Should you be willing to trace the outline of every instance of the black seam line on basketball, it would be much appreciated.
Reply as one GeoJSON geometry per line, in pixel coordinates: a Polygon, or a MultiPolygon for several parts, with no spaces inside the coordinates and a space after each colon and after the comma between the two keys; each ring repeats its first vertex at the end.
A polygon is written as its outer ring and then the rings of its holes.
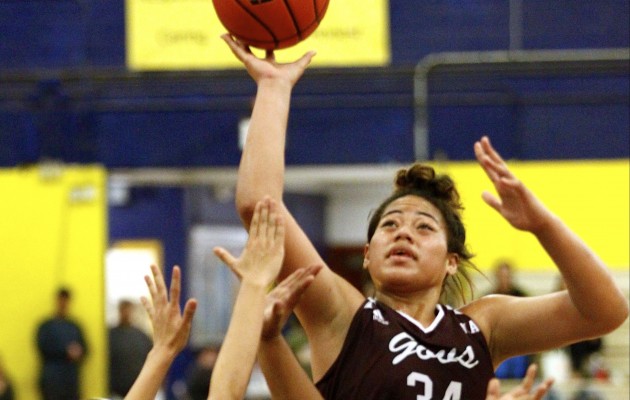
{"type": "Polygon", "coordinates": [[[318,23],[318,25],[321,21],[320,12],[317,7],[317,0],[313,0],[313,9],[315,13],[316,20],[318,23]]]}
{"type": "Polygon", "coordinates": [[[288,1],[289,0],[283,0],[288,11],[290,15],[296,31],[299,40],[302,40],[302,32],[299,26],[292,9],[288,1]]]}
{"type": "Polygon", "coordinates": [[[245,6],[243,5],[241,0],[237,0],[236,3],[248,14],[260,24],[270,35],[273,39],[274,44],[274,48],[277,48],[279,44],[279,40],[278,39],[272,30],[261,20],[254,14],[245,6]]]}

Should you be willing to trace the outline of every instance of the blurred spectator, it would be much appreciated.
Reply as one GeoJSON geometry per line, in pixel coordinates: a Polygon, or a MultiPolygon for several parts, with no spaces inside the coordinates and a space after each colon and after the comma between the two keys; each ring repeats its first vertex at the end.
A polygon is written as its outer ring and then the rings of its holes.
{"type": "Polygon", "coordinates": [[[109,333],[109,388],[112,397],[117,397],[121,398],[125,397],[139,374],[147,356],[152,347],[152,340],[146,333],[133,324],[133,317],[135,306],[130,300],[121,300],[118,305],[119,321],[117,326],[110,328],[109,333]]]}
{"type": "Polygon", "coordinates": [[[14,400],[15,396],[14,390],[10,380],[7,375],[3,367],[1,360],[0,361],[0,400],[14,400]]]}
{"type": "Polygon", "coordinates": [[[501,260],[495,263],[494,270],[495,281],[493,288],[486,294],[501,294],[521,297],[528,296],[528,293],[515,283],[514,274],[514,269],[511,263],[507,260],[501,260]]]}
{"type": "Polygon", "coordinates": [[[37,345],[42,361],[42,368],[39,383],[39,387],[44,400],[79,400],[80,394],[79,367],[86,354],[86,344],[81,327],[69,318],[69,309],[71,298],[71,291],[66,288],[60,288],[56,295],[56,310],[54,316],[42,322],[37,329],[37,345]]]}
{"type": "MultiPolygon", "coordinates": [[[[510,261],[504,259],[496,262],[494,268],[494,274],[495,280],[494,285],[487,294],[498,294],[521,297],[528,296],[527,292],[515,283],[514,274],[514,269],[510,261]]],[[[528,368],[532,361],[530,356],[526,355],[522,355],[508,359],[501,363],[495,372],[496,377],[502,379],[509,379],[524,378],[528,368]]]]}
{"type": "Polygon", "coordinates": [[[214,345],[209,345],[202,348],[198,351],[193,364],[190,367],[186,376],[186,387],[190,400],[204,400],[208,398],[208,396],[210,385],[210,380],[212,373],[219,351],[219,347],[214,345]]]}

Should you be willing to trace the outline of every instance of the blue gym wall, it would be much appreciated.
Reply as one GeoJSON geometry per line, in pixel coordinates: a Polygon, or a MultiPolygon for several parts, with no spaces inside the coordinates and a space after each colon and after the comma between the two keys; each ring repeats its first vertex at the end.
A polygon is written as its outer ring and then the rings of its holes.
{"type": "MultiPolygon", "coordinates": [[[[125,70],[124,0],[17,0],[0,2],[0,167],[11,167],[49,159],[80,163],[100,163],[109,168],[136,167],[236,166],[238,162],[237,127],[240,118],[249,114],[255,87],[243,70],[181,73],[130,73],[125,70]]],[[[430,54],[446,52],[508,50],[514,43],[514,20],[510,25],[510,5],[522,7],[517,47],[526,50],[629,48],[630,16],[628,0],[537,0],[519,1],[497,0],[390,0],[392,65],[381,68],[309,69],[296,88],[288,130],[287,157],[288,164],[341,164],[414,161],[414,110],[413,75],[416,64],[430,54]]],[[[430,75],[428,156],[461,160],[472,159],[472,143],[482,134],[489,134],[507,158],[532,159],[629,158],[629,73],[627,64],[543,73],[500,71],[481,73],[437,69],[430,75]]],[[[185,264],[187,229],[191,207],[183,188],[134,188],[129,205],[109,208],[110,240],[152,237],[164,241],[166,265],[185,264]]],[[[293,206],[309,233],[323,244],[323,198],[296,198],[293,206]]],[[[226,215],[219,205],[215,213],[207,212],[203,221],[225,223],[226,215]]],[[[187,362],[179,360],[171,379],[181,375],[187,362]]],[[[229,220],[238,225],[235,214],[229,220]]]]}
{"type": "MultiPolygon", "coordinates": [[[[72,162],[100,162],[108,167],[236,165],[239,155],[236,137],[238,119],[248,113],[255,88],[243,70],[187,73],[130,74],[125,69],[124,2],[119,0],[47,1],[0,1],[0,166],[11,166],[49,158],[72,162]]],[[[620,0],[530,1],[485,0],[471,1],[422,1],[390,0],[392,66],[382,68],[309,70],[296,89],[289,128],[291,137],[286,154],[290,164],[405,162],[413,159],[413,68],[424,56],[441,52],[507,50],[516,36],[520,50],[629,48],[629,2],[620,0]],[[510,8],[521,7],[518,20],[510,22],[510,8]],[[511,31],[518,26],[518,36],[511,31]]],[[[546,159],[592,157],[627,157],[628,119],[628,75],[627,62],[615,71],[571,72],[568,77],[556,74],[509,74],[497,80],[493,74],[473,77],[453,75],[431,88],[428,154],[460,159],[471,159],[470,143],[482,133],[493,135],[508,155],[523,159],[546,159]],[[512,97],[499,104],[488,103],[490,89],[512,97]],[[599,142],[595,152],[586,138],[603,134],[613,139],[599,142]],[[454,90],[465,96],[458,104],[443,100],[454,90]],[[460,84],[462,80],[476,83],[475,88],[460,84]],[[560,142],[563,146],[540,146],[560,142]]]]}

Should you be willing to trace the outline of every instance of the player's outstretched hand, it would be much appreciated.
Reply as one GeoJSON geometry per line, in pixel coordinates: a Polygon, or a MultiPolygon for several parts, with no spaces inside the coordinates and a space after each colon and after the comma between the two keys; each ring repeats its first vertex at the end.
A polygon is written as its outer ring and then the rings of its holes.
{"type": "Polygon", "coordinates": [[[499,196],[499,199],[488,192],[483,192],[482,197],[485,202],[500,213],[511,225],[518,229],[529,231],[534,233],[545,226],[551,214],[545,207],[534,195],[509,169],[506,163],[491,144],[489,138],[484,136],[474,144],[474,149],[477,160],[493,184],[499,196]]]}
{"type": "Polygon", "coordinates": [[[240,257],[236,258],[224,248],[216,247],[212,250],[241,280],[258,285],[268,286],[275,280],[281,268],[284,255],[284,240],[285,234],[284,225],[277,203],[268,196],[256,204],[255,210],[251,221],[247,243],[240,257]]]}
{"type": "Polygon", "coordinates": [[[152,265],[151,269],[153,277],[145,276],[145,281],[149,289],[151,300],[142,296],[141,301],[149,316],[153,327],[153,348],[160,351],[164,351],[170,356],[174,357],[186,346],[191,328],[193,317],[198,303],[194,298],[187,301],[182,312],[180,312],[181,272],[178,266],[173,267],[170,289],[166,287],[163,275],[158,266],[152,265]]]}
{"type": "Polygon", "coordinates": [[[170,367],[172,362],[182,349],[186,346],[192,324],[192,320],[197,306],[196,300],[191,299],[186,302],[183,312],[180,312],[181,273],[178,266],[173,267],[170,291],[166,286],[161,270],[152,264],[151,269],[153,277],[145,276],[145,281],[149,289],[151,300],[142,296],[141,301],[149,316],[153,327],[153,346],[146,359],[141,371],[124,400],[142,400],[155,398],[170,367]]]}
{"type": "Polygon", "coordinates": [[[311,61],[316,52],[309,51],[296,61],[289,63],[277,63],[273,51],[267,51],[265,58],[259,58],[253,54],[250,48],[226,33],[221,36],[236,57],[243,63],[251,77],[258,83],[265,79],[282,79],[287,81],[291,87],[298,81],[311,61]]]}
{"type": "Polygon", "coordinates": [[[509,392],[501,396],[500,391],[500,384],[499,380],[495,378],[490,381],[488,387],[486,400],[542,400],[553,384],[553,379],[548,379],[543,382],[533,389],[537,368],[536,364],[531,364],[528,369],[526,375],[520,385],[516,387],[509,392]]]}
{"type": "Polygon", "coordinates": [[[318,272],[322,269],[322,265],[315,265],[296,270],[276,286],[266,297],[266,303],[263,315],[263,325],[261,339],[266,340],[272,339],[280,335],[282,328],[291,314],[304,292],[315,278],[318,272]]]}

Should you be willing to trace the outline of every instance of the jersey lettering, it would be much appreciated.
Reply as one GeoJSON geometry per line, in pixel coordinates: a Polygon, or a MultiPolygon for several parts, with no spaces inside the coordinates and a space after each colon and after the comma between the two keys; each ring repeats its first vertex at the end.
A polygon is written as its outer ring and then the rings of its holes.
{"type": "Polygon", "coordinates": [[[389,350],[394,353],[398,353],[392,361],[393,366],[398,364],[411,355],[415,355],[422,360],[437,359],[441,364],[457,363],[469,369],[474,368],[479,362],[475,357],[474,351],[470,345],[460,354],[456,354],[458,349],[454,348],[447,352],[442,349],[437,352],[434,352],[423,345],[418,343],[412,336],[402,331],[391,339],[389,345],[389,350]]]}

